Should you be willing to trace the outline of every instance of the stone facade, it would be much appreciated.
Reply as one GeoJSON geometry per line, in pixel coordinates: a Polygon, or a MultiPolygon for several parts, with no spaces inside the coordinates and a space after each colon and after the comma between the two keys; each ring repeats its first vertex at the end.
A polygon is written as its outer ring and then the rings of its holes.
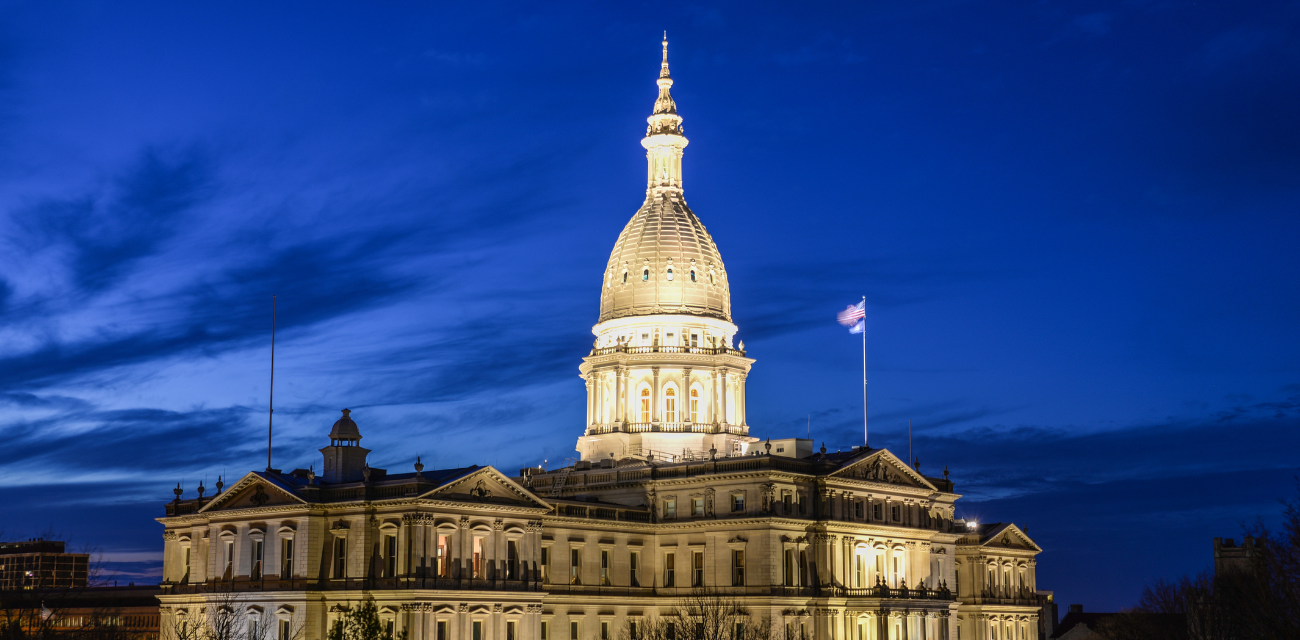
{"type": "Polygon", "coordinates": [[[385,625],[416,640],[611,640],[625,628],[670,613],[682,597],[702,587],[742,599],[754,620],[766,620],[779,640],[1034,640],[1040,636],[1034,559],[1041,550],[1014,524],[976,524],[954,518],[957,494],[947,472],[931,477],[886,450],[863,446],[833,453],[802,438],[760,441],[748,435],[744,385],[752,366],[730,317],[729,286],[717,247],[682,197],[682,157],[686,142],[670,89],[665,43],[658,97],[644,143],[649,164],[646,202],[621,234],[605,273],[595,344],[579,368],[588,390],[587,421],[576,446],[582,457],[572,466],[555,470],[528,468],[511,478],[490,467],[475,467],[397,474],[366,467],[361,431],[346,411],[330,432],[322,478],[307,470],[252,472],[216,495],[171,502],[164,523],[163,633],[215,606],[235,608],[254,625],[274,625],[279,640],[322,639],[333,618],[365,597],[374,597],[385,625]]]}

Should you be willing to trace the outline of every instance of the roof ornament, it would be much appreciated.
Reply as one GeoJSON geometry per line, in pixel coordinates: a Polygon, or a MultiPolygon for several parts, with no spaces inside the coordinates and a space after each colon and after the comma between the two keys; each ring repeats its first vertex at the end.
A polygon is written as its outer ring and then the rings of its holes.
{"type": "Polygon", "coordinates": [[[179,481],[177,485],[173,492],[176,496],[175,501],[178,502],[180,501],[180,498],[183,493],[183,489],[181,487],[179,481]]]}
{"type": "Polygon", "coordinates": [[[199,500],[202,500],[204,492],[206,490],[202,480],[197,488],[197,491],[199,500]]]}
{"type": "Polygon", "coordinates": [[[414,466],[416,473],[416,477],[422,477],[421,473],[424,467],[422,463],[419,455],[417,453],[417,460],[414,466]]]}
{"type": "Polygon", "coordinates": [[[945,480],[948,480],[949,475],[949,471],[945,463],[945,466],[943,470],[943,476],[945,480]]]}
{"type": "Polygon", "coordinates": [[[316,478],[314,471],[314,464],[309,465],[308,476],[307,474],[308,480],[308,484],[312,484],[316,478]]]}
{"type": "Polygon", "coordinates": [[[215,483],[216,493],[220,494],[223,489],[224,485],[222,480],[222,476],[219,475],[217,482],[215,483]]]}
{"type": "Polygon", "coordinates": [[[820,451],[822,455],[825,455],[827,450],[824,441],[820,447],[820,451]]]}

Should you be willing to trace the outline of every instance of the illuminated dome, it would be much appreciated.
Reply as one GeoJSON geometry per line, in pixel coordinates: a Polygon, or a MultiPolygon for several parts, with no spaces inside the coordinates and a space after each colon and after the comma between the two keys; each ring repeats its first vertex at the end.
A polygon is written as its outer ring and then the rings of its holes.
{"type": "Polygon", "coordinates": [[[674,314],[716,318],[730,323],[730,301],[726,273],[716,244],[701,222],[685,203],[682,190],[681,159],[688,141],[682,134],[681,121],[669,91],[673,82],[667,68],[666,42],[659,80],[659,95],[642,145],[647,151],[648,168],[646,201],[622,230],[610,256],[603,283],[599,322],[632,316],[674,314]]]}

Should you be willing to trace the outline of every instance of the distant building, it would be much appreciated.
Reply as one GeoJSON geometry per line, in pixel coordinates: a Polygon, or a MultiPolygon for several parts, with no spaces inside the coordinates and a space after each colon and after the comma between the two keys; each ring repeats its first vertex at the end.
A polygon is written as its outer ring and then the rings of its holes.
{"type": "Polygon", "coordinates": [[[49,589],[84,588],[88,582],[89,555],[84,553],[66,553],[64,541],[48,541],[41,538],[16,542],[0,542],[0,590],[49,589]]]}
{"type": "Polygon", "coordinates": [[[1221,575],[1235,571],[1244,571],[1249,569],[1257,548],[1257,542],[1252,536],[1246,536],[1241,546],[1237,546],[1233,538],[1213,538],[1215,575],[1221,575]]]}
{"type": "Polygon", "coordinates": [[[1037,590],[1035,596],[1039,605],[1039,614],[1038,618],[1039,628],[1039,633],[1038,637],[1043,639],[1050,638],[1056,631],[1059,618],[1058,610],[1053,591],[1037,590]]]}

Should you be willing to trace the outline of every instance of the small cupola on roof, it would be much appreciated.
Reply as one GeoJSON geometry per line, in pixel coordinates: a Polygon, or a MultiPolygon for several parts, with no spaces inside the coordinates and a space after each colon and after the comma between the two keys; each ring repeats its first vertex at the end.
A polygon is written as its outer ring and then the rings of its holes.
{"type": "Polygon", "coordinates": [[[682,159],[688,141],[683,134],[682,121],[670,92],[673,82],[669,69],[665,35],[660,73],[656,81],[659,91],[642,145],[645,149],[648,162],[646,200],[619,235],[607,265],[602,291],[599,322],[632,316],[675,314],[709,317],[731,322],[727,274],[716,245],[702,223],[686,204],[683,194],[682,159]]]}
{"type": "Polygon", "coordinates": [[[365,474],[366,460],[369,450],[361,447],[359,443],[362,437],[356,423],[350,418],[350,409],[343,409],[341,418],[335,422],[330,432],[330,445],[320,450],[324,458],[324,462],[322,478],[324,482],[333,483],[354,482],[364,480],[365,474]]]}

